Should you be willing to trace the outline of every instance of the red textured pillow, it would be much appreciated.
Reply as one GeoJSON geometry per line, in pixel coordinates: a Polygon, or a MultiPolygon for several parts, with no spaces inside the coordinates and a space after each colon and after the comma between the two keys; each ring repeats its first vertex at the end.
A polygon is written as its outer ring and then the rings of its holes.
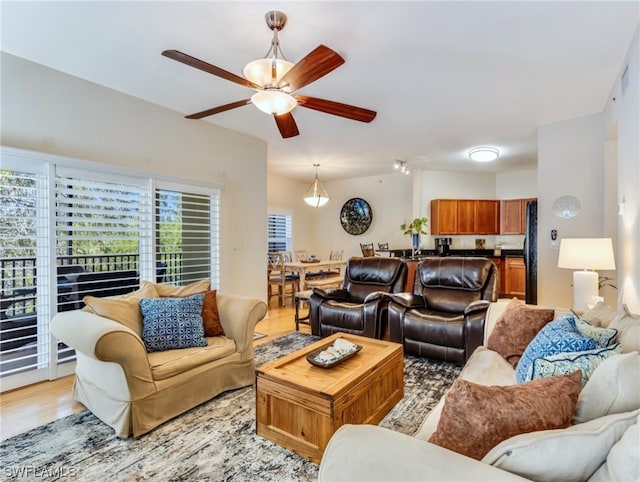
{"type": "Polygon", "coordinates": [[[217,304],[216,290],[206,291],[204,298],[202,314],[204,330],[206,337],[220,336],[225,334],[224,330],[220,322],[219,314],[217,304]]]}
{"type": "Polygon", "coordinates": [[[456,380],[446,395],[442,413],[436,430],[428,441],[475,459],[480,460],[495,446],[501,442],[516,435],[543,430],[567,428],[572,420],[581,386],[581,371],[566,375],[555,376],[514,385],[502,386],[484,386],[461,379],[456,380]]]}
{"type": "Polygon", "coordinates": [[[513,298],[497,321],[492,332],[489,337],[487,343],[488,348],[498,353],[504,358],[515,368],[520,358],[531,341],[546,324],[554,319],[555,310],[547,308],[540,308],[533,305],[527,305],[516,298],[513,298]]]}

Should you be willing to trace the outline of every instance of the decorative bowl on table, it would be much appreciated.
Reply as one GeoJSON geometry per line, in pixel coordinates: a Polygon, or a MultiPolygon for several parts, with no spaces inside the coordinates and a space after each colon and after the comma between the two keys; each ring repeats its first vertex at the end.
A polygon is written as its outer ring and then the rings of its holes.
{"type": "Polygon", "coordinates": [[[309,354],[306,358],[309,363],[320,368],[331,368],[356,355],[363,347],[341,338],[337,338],[332,345],[328,345],[309,354]]]}

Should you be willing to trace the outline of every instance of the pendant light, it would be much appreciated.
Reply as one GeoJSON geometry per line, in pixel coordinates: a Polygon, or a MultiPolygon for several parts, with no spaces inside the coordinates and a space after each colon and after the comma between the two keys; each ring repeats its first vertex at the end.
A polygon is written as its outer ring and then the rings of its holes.
{"type": "Polygon", "coordinates": [[[318,175],[318,170],[319,164],[313,164],[316,170],[314,182],[312,184],[305,194],[304,199],[305,203],[313,207],[320,207],[324,205],[329,201],[329,197],[326,191],[319,180],[318,175]]]}

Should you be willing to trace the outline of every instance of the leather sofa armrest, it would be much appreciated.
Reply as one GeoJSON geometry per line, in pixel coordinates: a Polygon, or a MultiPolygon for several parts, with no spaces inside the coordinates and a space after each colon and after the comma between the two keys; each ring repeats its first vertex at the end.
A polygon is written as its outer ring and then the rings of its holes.
{"type": "Polygon", "coordinates": [[[465,309],[464,314],[466,315],[482,311],[486,311],[489,307],[490,306],[490,302],[485,300],[478,300],[469,304],[465,309]]]}
{"type": "Polygon", "coordinates": [[[322,289],[324,288],[313,287],[313,294],[314,294],[324,299],[329,300],[344,301],[348,301],[350,298],[348,291],[343,289],[335,288],[322,289]]]}
{"type": "Polygon", "coordinates": [[[387,297],[387,293],[382,291],[376,291],[370,293],[365,297],[364,302],[366,304],[372,302],[381,300],[387,297]]]}
{"type": "Polygon", "coordinates": [[[352,482],[389,481],[450,481],[454,482],[475,481],[521,481],[526,480],[516,475],[430,443],[382,427],[367,425],[343,425],[331,438],[324,453],[320,466],[318,482],[348,481],[352,482]]]}
{"type": "Polygon", "coordinates": [[[394,294],[387,294],[393,302],[397,303],[403,307],[408,309],[417,308],[421,308],[426,306],[424,298],[420,296],[409,293],[398,293],[394,294]]]}

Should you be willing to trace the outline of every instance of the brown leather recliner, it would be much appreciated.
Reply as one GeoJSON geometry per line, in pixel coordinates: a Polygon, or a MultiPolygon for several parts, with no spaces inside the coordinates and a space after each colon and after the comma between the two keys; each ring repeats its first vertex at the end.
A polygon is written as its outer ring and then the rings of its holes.
{"type": "Polygon", "coordinates": [[[387,293],[398,293],[404,290],[407,276],[407,265],[399,259],[382,257],[354,257],[347,262],[342,289],[326,289],[314,288],[309,301],[310,309],[309,315],[312,334],[318,336],[325,337],[337,332],[343,332],[375,338],[382,338],[385,332],[388,300],[387,293]]]}
{"type": "Polygon", "coordinates": [[[423,357],[438,359],[463,365],[474,350],[483,343],[486,312],[491,301],[496,301],[498,294],[498,272],[493,262],[485,258],[463,257],[431,257],[423,260],[416,269],[413,292],[390,295],[391,299],[388,309],[389,337],[391,341],[403,343],[405,353],[423,357]]]}

